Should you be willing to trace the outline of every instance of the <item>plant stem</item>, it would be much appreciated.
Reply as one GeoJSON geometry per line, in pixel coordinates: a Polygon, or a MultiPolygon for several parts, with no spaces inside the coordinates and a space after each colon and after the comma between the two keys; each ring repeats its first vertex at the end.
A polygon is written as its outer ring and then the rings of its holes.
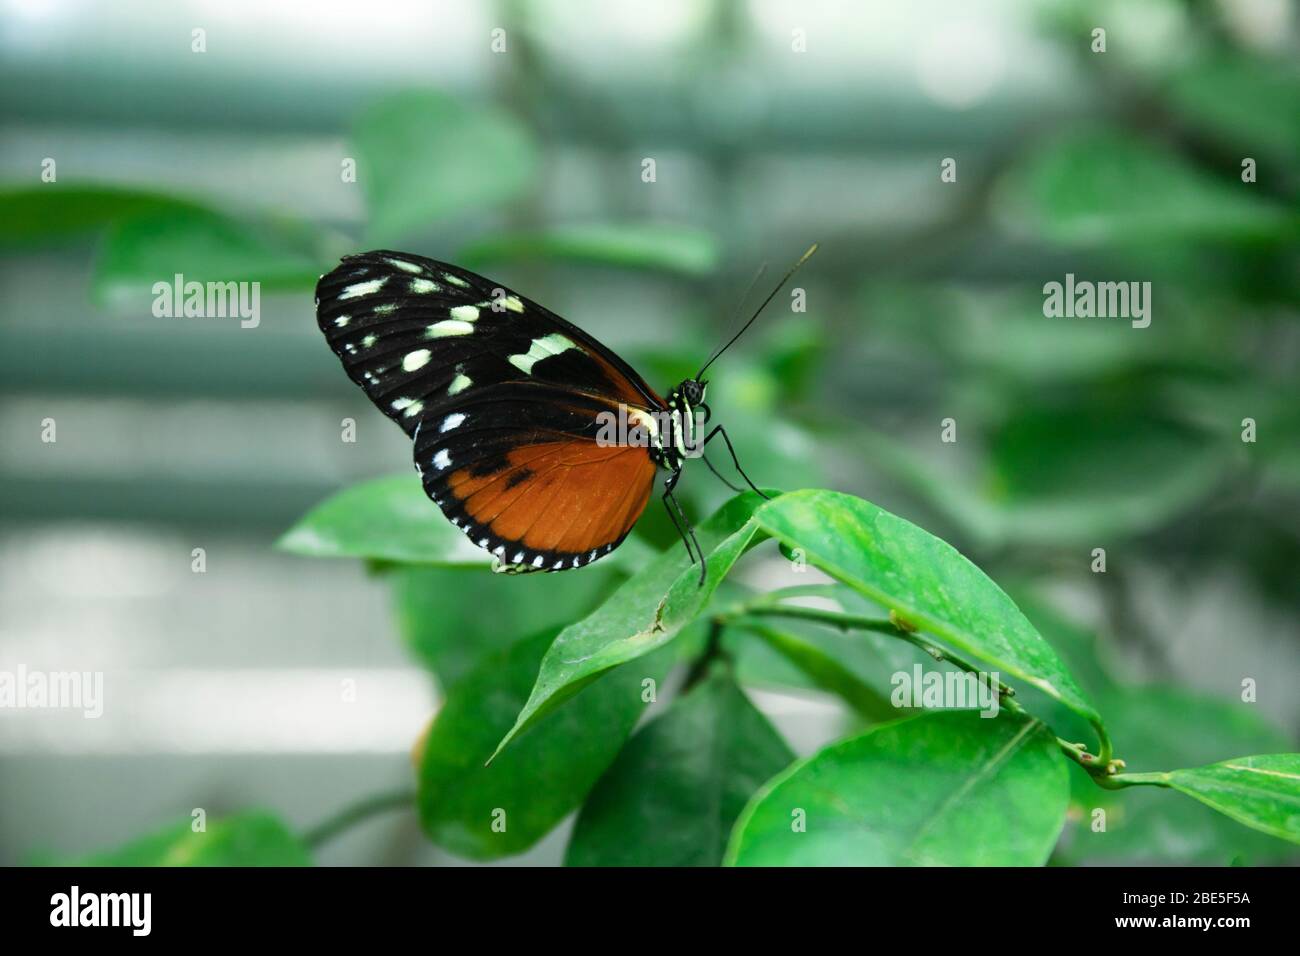
{"type": "Polygon", "coordinates": [[[379,793],[363,799],[347,807],[304,833],[302,839],[310,848],[317,848],[352,826],[378,814],[394,810],[414,808],[416,796],[414,789],[405,789],[379,793]]]}
{"type": "Polygon", "coordinates": [[[682,685],[681,692],[685,694],[706,677],[715,661],[729,663],[727,655],[721,644],[723,623],[719,618],[711,622],[706,647],[699,657],[694,661],[682,685]]]}

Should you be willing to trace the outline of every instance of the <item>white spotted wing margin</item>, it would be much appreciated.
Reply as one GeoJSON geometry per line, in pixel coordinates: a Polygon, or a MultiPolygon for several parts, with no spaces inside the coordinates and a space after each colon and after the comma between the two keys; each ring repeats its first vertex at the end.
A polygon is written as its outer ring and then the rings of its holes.
{"type": "Polygon", "coordinates": [[[630,529],[650,481],[628,455],[639,452],[650,475],[655,470],[643,448],[621,454],[618,468],[592,463],[600,412],[624,405],[649,410],[664,410],[664,402],[627,364],[585,332],[501,284],[446,263],[398,252],[377,251],[345,258],[338,268],[321,278],[316,289],[317,323],[349,376],[380,410],[412,436],[415,463],[427,493],[459,530],[505,565],[545,571],[584,566],[614,549],[630,529]],[[539,505],[537,528],[557,525],[549,535],[507,532],[527,495],[539,505]],[[608,531],[580,543],[579,529],[603,510],[608,511],[608,531]],[[577,480],[587,474],[607,474],[614,487],[577,480]],[[616,519],[625,502],[629,505],[626,528],[616,519]],[[554,514],[575,512],[571,522],[557,524],[554,514]],[[588,462],[563,480],[573,459],[588,462]],[[500,508],[481,507],[496,492],[500,508]],[[471,488],[479,489],[473,501],[463,500],[471,488]],[[548,483],[530,491],[523,482],[548,483]]]}

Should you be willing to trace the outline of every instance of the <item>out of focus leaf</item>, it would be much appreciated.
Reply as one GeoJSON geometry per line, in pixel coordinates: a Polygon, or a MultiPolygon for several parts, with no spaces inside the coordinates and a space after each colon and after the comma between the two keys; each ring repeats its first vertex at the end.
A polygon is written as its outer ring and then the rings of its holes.
{"type": "MultiPolygon", "coordinates": [[[[745,623],[745,629],[786,660],[804,677],[808,685],[839,696],[863,718],[874,721],[897,719],[903,713],[892,706],[887,692],[883,692],[859,676],[836,656],[828,653],[813,639],[783,621],[779,624],[755,621],[745,623]]],[[[754,655],[750,651],[736,668],[743,679],[753,680],[756,669],[759,677],[772,671],[755,668],[754,655]]],[[[844,635],[854,639],[860,639],[869,635],[844,635]]],[[[867,641],[862,641],[863,650],[867,648],[867,641]]],[[[869,636],[881,639],[880,635],[869,636]]]]}
{"type": "Polygon", "coordinates": [[[1163,88],[1178,112],[1219,134],[1244,156],[1251,156],[1261,163],[1258,176],[1269,176],[1277,171],[1269,169],[1265,157],[1257,155],[1251,144],[1279,156],[1293,156],[1300,152],[1300,112],[1295,108],[1300,99],[1300,73],[1293,60],[1238,57],[1222,57],[1209,61],[1196,61],[1180,71],[1163,88]]]}
{"type": "Polygon", "coordinates": [[[125,867],[138,866],[209,866],[232,867],[265,866],[309,866],[313,862],[304,844],[273,814],[260,811],[248,811],[222,819],[208,820],[204,831],[195,833],[188,819],[126,844],[116,849],[97,853],[73,861],[68,865],[125,867]]]}
{"type": "Polygon", "coordinates": [[[130,219],[165,214],[202,213],[202,207],[187,200],[158,193],[115,186],[74,186],[52,183],[36,187],[12,186],[0,189],[0,247],[14,246],[27,247],[76,239],[130,219]]]}
{"type": "Polygon", "coordinates": [[[1041,544],[1087,543],[1157,527],[1210,493],[1222,477],[1230,460],[1218,445],[1196,430],[1159,418],[1085,406],[1066,409],[1030,408],[1009,420],[991,436],[985,488],[986,497],[1001,510],[1001,533],[1011,540],[1041,544]]]}
{"type": "Polygon", "coordinates": [[[401,563],[485,567],[491,564],[491,555],[471,543],[426,496],[417,475],[409,474],[365,481],[338,492],[314,508],[279,539],[277,548],[312,557],[349,557],[401,563]]]}
{"type": "Polygon", "coordinates": [[[673,272],[693,276],[707,275],[716,268],[719,258],[718,242],[712,234],[694,227],[660,223],[632,223],[628,224],[580,224],[557,226],[541,232],[503,234],[479,239],[462,250],[458,261],[471,268],[521,260],[551,260],[673,272]]]}
{"type": "Polygon", "coordinates": [[[717,866],[721,861],[732,825],[757,788],[792,762],[795,756],[763,715],[755,709],[724,668],[718,670],[636,733],[592,791],[580,812],[564,861],[571,866],[717,866]]]}
{"type": "Polygon", "coordinates": [[[461,856],[483,860],[515,855],[533,845],[579,804],[618,753],[646,706],[643,691],[645,679],[661,682],[673,662],[673,648],[607,674],[583,687],[569,703],[522,732],[512,746],[485,765],[497,742],[508,731],[528,696],[544,654],[553,642],[550,631],[519,642],[488,658],[452,689],[432,725],[420,759],[418,804],[423,827],[433,842],[461,856]]]}
{"type": "Polygon", "coordinates": [[[1100,408],[1088,403],[1057,409],[1026,399],[1024,407],[990,433],[983,459],[955,445],[909,445],[884,433],[858,428],[853,439],[874,468],[884,470],[985,546],[996,547],[1011,543],[1054,548],[1075,548],[1137,534],[1162,526],[1209,496],[1239,459],[1240,448],[1182,424],[1150,415],[1127,414],[1119,407],[1100,408]]]}
{"type": "Polygon", "coordinates": [[[959,865],[1035,866],[1044,864],[1057,840],[1065,817],[1068,789],[1064,760],[1052,735],[1041,723],[1003,711],[998,718],[985,719],[972,712],[936,712],[885,724],[827,748],[775,778],[755,796],[735,826],[726,859],[729,864],[762,866],[959,865]]]}
{"type": "Polygon", "coordinates": [[[523,193],[531,185],[537,169],[537,149],[530,134],[514,117],[491,105],[471,102],[432,91],[413,90],[389,96],[370,107],[355,124],[354,139],[358,155],[358,177],[370,206],[369,234],[373,244],[384,245],[431,228],[442,220],[509,201],[523,193]]]}
{"type": "MultiPolygon", "coordinates": [[[[111,302],[153,298],[153,285],[160,282],[174,288],[176,274],[186,282],[259,283],[263,291],[312,290],[320,275],[332,266],[335,256],[326,249],[319,230],[302,223],[266,220],[239,220],[206,210],[183,209],[131,220],[115,226],[106,237],[96,264],[91,290],[100,301],[111,302]]],[[[173,309],[180,315],[185,299],[176,300],[173,293],[173,309]]]]}
{"type": "Polygon", "coordinates": [[[470,569],[409,566],[398,567],[393,576],[399,631],[409,650],[436,674],[440,687],[447,693],[489,655],[519,640],[521,636],[559,627],[589,612],[609,589],[619,569],[610,557],[594,565],[590,573],[513,575],[485,573],[480,567],[470,569]]]}
{"type": "Polygon", "coordinates": [[[1054,241],[1071,244],[1123,244],[1197,241],[1282,241],[1295,237],[1300,221],[1295,214],[1270,202],[1239,179],[1239,169],[1225,169],[1222,178],[1215,178],[1195,168],[1173,152],[1116,130],[1099,129],[1074,132],[1045,143],[1020,160],[1002,181],[1007,214],[1017,226],[1054,241]]]}

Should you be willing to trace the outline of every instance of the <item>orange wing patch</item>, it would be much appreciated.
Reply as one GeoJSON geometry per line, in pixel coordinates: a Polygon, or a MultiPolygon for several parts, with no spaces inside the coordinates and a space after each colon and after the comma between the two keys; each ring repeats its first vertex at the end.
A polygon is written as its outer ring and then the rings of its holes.
{"type": "Polygon", "coordinates": [[[449,475],[448,486],[468,517],[497,540],[509,543],[505,560],[519,562],[518,557],[542,556],[536,567],[579,566],[608,552],[624,538],[644,510],[652,489],[655,467],[645,448],[633,446],[604,447],[587,440],[567,440],[524,445],[508,453],[506,466],[488,475],[474,475],[466,468],[449,475]]]}

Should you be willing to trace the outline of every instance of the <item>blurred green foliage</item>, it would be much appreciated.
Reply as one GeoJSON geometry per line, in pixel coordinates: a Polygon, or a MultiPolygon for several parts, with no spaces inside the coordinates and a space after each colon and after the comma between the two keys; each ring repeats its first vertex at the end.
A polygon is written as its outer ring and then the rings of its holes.
{"type": "MultiPolygon", "coordinates": [[[[1044,31],[1077,59],[1088,115],[1035,119],[958,179],[962,197],[938,224],[898,229],[881,255],[870,233],[839,225],[798,280],[809,289],[809,313],[772,315],[715,373],[709,397],[759,482],[784,489],[830,486],[869,495],[891,511],[845,503],[825,528],[819,515],[753,517],[754,500],[731,503],[700,529],[712,559],[705,590],[681,566],[672,529],[652,512],[609,564],[552,578],[514,580],[483,574],[488,559],[445,522],[410,475],[356,486],[323,503],[280,541],[295,553],[367,559],[393,587],[402,639],[449,696],[422,749],[418,804],[426,833],[456,854],[483,860],[521,851],[582,805],[570,862],[648,862],[609,835],[639,832],[644,843],[673,827],[682,844],[662,859],[716,863],[739,796],[789,755],[726,679],[712,675],[633,735],[640,673],[622,666],[651,650],[658,678],[703,643],[697,623],[753,597],[747,584],[721,579],[763,533],[803,545],[820,539],[842,573],[830,597],[853,615],[870,603],[932,615],[926,630],[1040,688],[1024,687],[1027,707],[1062,736],[1082,740],[1099,712],[1132,771],[1174,770],[1292,749],[1292,738],[1234,695],[1239,665],[1215,694],[1190,687],[1174,635],[1130,568],[1169,576],[1168,606],[1192,601],[1208,580],[1230,573],[1241,618],[1295,623],[1300,541],[1300,413],[1295,402],[1296,314],[1300,296],[1300,81],[1293,58],[1249,52],[1207,14],[1178,63],[1082,55],[1093,16],[1088,5],[1062,3],[1044,19],[1044,31]],[[1045,318],[1041,286],[1066,274],[1154,283],[1153,323],[1138,331],[1124,321],[1045,318]],[[498,841],[482,829],[505,788],[525,810],[498,841]],[[1101,611],[1084,627],[1048,596],[1064,589],[1101,611]],[[709,734],[731,761],[697,764],[691,741],[709,734]],[[671,769],[649,794],[631,783],[665,762],[671,769]],[[1109,552],[1106,574],[1088,570],[1093,547],[1109,552]],[[1012,591],[1017,607],[956,551],[1012,591]],[[959,440],[940,442],[941,422],[953,418],[959,440]],[[482,763],[509,734],[518,735],[489,768],[482,763]],[[1258,181],[1242,181],[1244,158],[1257,161],[1258,181]],[[717,800],[708,816],[692,803],[703,792],[717,800]],[[1258,441],[1242,441],[1245,418],[1257,423],[1258,441]]],[[[681,334],[627,350],[652,382],[690,375],[724,330],[709,302],[736,298],[752,265],[720,252],[745,243],[742,227],[647,220],[553,221],[542,214],[544,132],[499,105],[414,89],[380,100],[355,119],[350,142],[368,205],[362,234],[353,237],[264,208],[216,211],[201,200],[104,185],[0,190],[0,242],[6,249],[97,236],[94,292],[106,304],[144,297],[160,278],[251,279],[305,295],[339,254],[375,244],[422,250],[448,231],[464,265],[563,278],[616,269],[687,291],[681,334]]],[[[929,714],[883,728],[891,672],[933,660],[893,637],[784,620],[726,628],[720,642],[740,684],[833,694],[866,729],[770,782],[746,811],[729,854],[733,862],[1248,863],[1295,860],[1292,846],[1165,789],[1101,790],[1027,717],[929,714]],[[838,793],[873,808],[923,803],[951,782],[918,771],[917,753],[976,775],[1004,743],[1016,743],[1010,766],[936,822],[871,818],[874,835],[788,843],[791,802],[846,817],[838,793]],[[1026,816],[1008,812],[1007,787],[1023,796],[1026,816]],[[1104,834],[1090,826],[1097,808],[1108,813],[1104,834]]],[[[259,818],[254,826],[223,820],[213,860],[306,860],[280,826],[259,818]]],[[[174,861],[192,839],[175,828],[97,859],[120,862],[174,861]]],[[[702,474],[682,486],[696,514],[710,513],[730,496],[702,474]]],[[[1223,627],[1224,661],[1238,644],[1266,648],[1265,635],[1223,627]]],[[[1202,796],[1218,771],[1201,769],[1183,782],[1202,796]]],[[[761,237],[773,257],[789,256],[787,236],[761,237]]]]}

